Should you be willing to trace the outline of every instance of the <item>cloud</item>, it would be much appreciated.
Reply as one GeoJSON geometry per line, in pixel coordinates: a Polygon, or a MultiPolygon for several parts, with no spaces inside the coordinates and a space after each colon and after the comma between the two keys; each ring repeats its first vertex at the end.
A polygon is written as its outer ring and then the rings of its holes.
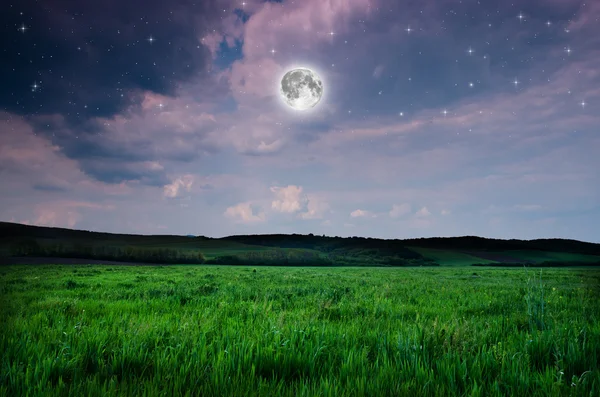
{"type": "Polygon", "coordinates": [[[263,126],[259,121],[243,129],[232,127],[227,134],[221,134],[218,139],[222,145],[230,145],[236,148],[238,153],[247,155],[256,156],[266,155],[278,153],[284,147],[284,139],[277,136],[277,132],[273,131],[272,127],[263,126]]]}
{"type": "Polygon", "coordinates": [[[34,210],[35,218],[31,219],[20,219],[18,222],[31,225],[55,227],[63,227],[72,228],[76,226],[83,216],[80,210],[114,210],[115,207],[111,205],[105,205],[89,202],[80,202],[69,200],[59,200],[42,203],[35,206],[34,210]]]}
{"type": "Polygon", "coordinates": [[[358,209],[353,211],[350,214],[351,217],[356,218],[373,218],[378,216],[370,211],[358,209]]]}
{"type": "Polygon", "coordinates": [[[308,204],[308,199],[306,195],[302,193],[302,187],[293,185],[289,185],[286,187],[271,187],[271,192],[275,193],[276,199],[272,201],[271,206],[273,211],[285,213],[295,213],[306,209],[308,204]]]}
{"type": "Polygon", "coordinates": [[[418,210],[415,214],[416,217],[427,217],[431,215],[431,214],[427,208],[428,207],[422,207],[422,208],[418,210]]]}
{"type": "Polygon", "coordinates": [[[271,209],[275,212],[279,213],[296,214],[297,218],[303,220],[322,219],[324,215],[330,211],[330,207],[329,203],[318,196],[313,194],[306,194],[301,186],[291,185],[284,187],[280,187],[274,186],[269,189],[275,195],[275,199],[271,203],[271,209]]]}
{"type": "Polygon", "coordinates": [[[234,206],[228,207],[225,212],[224,215],[229,218],[232,219],[238,223],[249,223],[264,222],[266,218],[264,212],[260,212],[256,213],[255,209],[252,208],[252,205],[249,201],[244,203],[240,203],[234,206]]]}
{"type": "Polygon", "coordinates": [[[185,191],[189,192],[193,184],[194,180],[193,175],[186,175],[179,177],[175,178],[171,183],[164,186],[163,191],[164,196],[168,198],[174,198],[179,196],[181,192],[185,190],[185,191]]]}
{"type": "Polygon", "coordinates": [[[355,14],[368,15],[371,10],[371,2],[367,0],[343,1],[337,0],[331,1],[307,0],[302,2],[288,3],[284,5],[271,2],[267,2],[253,14],[245,26],[244,39],[244,56],[249,59],[271,55],[269,51],[274,47],[281,51],[285,48],[284,44],[295,44],[299,50],[309,49],[319,42],[330,42],[334,39],[329,33],[344,34],[353,26],[350,22],[350,17],[355,14]]]}
{"type": "Polygon", "coordinates": [[[28,123],[22,117],[0,112],[0,121],[3,130],[0,134],[0,169],[6,173],[0,173],[3,177],[3,184],[5,189],[12,184],[20,184],[35,185],[41,190],[67,191],[74,185],[87,179],[86,175],[79,169],[77,162],[67,158],[62,154],[60,148],[42,135],[36,134],[28,123]]]}
{"type": "Polygon", "coordinates": [[[397,218],[410,213],[411,209],[411,205],[407,203],[396,205],[395,203],[392,207],[391,211],[389,212],[389,216],[393,218],[397,218]]]}
{"type": "Polygon", "coordinates": [[[322,219],[326,213],[330,212],[330,206],[327,202],[320,199],[313,195],[307,195],[308,200],[306,212],[300,213],[299,216],[302,219],[308,220],[313,219],[322,219]]]}
{"type": "MultiPolygon", "coordinates": [[[[368,15],[372,9],[369,0],[337,1],[306,0],[301,2],[294,2],[283,5],[273,2],[264,2],[259,5],[252,5],[248,21],[244,24],[242,34],[238,26],[228,21],[222,25],[223,30],[221,34],[223,38],[234,37],[243,40],[243,58],[234,62],[231,68],[231,92],[240,105],[255,107],[265,103],[272,107],[275,103],[277,80],[282,73],[283,67],[307,58],[307,54],[313,54],[319,45],[330,45],[333,41],[333,36],[329,33],[343,34],[349,31],[353,25],[349,22],[351,17],[368,15]],[[272,50],[276,50],[277,58],[273,55],[272,50]],[[255,100],[262,99],[261,103],[255,100]]],[[[219,41],[218,37],[212,41],[219,41]]]]}
{"type": "Polygon", "coordinates": [[[131,112],[106,118],[96,118],[88,123],[88,127],[92,128],[92,132],[70,126],[61,116],[36,116],[28,118],[26,124],[28,129],[36,132],[37,136],[44,137],[63,155],[76,161],[84,172],[97,180],[109,183],[120,183],[124,181],[138,181],[143,184],[162,187],[169,182],[169,166],[175,163],[189,163],[199,158],[208,156],[225,147],[225,143],[209,140],[210,134],[218,127],[219,117],[210,112],[210,103],[195,104],[190,98],[170,98],[146,92],[143,96],[141,108],[131,112]]]}

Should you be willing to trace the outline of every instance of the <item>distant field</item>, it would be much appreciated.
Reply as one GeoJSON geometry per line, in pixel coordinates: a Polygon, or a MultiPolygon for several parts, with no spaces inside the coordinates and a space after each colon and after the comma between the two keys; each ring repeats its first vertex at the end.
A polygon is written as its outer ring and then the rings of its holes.
{"type": "Polygon", "coordinates": [[[531,270],[457,267],[432,268],[310,268],[207,266],[15,265],[0,268],[0,395],[5,396],[295,396],[600,396],[600,268],[531,270]]]}
{"type": "Polygon", "coordinates": [[[417,252],[427,258],[433,259],[442,266],[469,266],[473,264],[484,263],[496,263],[496,261],[484,259],[479,257],[461,252],[449,250],[417,247],[406,247],[417,252]]]}
{"type": "Polygon", "coordinates": [[[552,261],[557,262],[581,262],[582,264],[600,262],[600,256],[563,252],[554,252],[530,250],[490,251],[460,251],[444,249],[440,249],[416,247],[407,247],[413,250],[428,258],[435,260],[442,266],[469,266],[473,264],[489,264],[507,262],[529,262],[536,263],[552,261]]]}
{"type": "Polygon", "coordinates": [[[490,252],[488,254],[501,256],[504,257],[509,261],[511,260],[516,262],[523,261],[539,262],[552,261],[577,262],[587,263],[598,262],[600,261],[600,256],[567,253],[565,252],[552,252],[528,250],[516,250],[518,251],[490,252]]]}

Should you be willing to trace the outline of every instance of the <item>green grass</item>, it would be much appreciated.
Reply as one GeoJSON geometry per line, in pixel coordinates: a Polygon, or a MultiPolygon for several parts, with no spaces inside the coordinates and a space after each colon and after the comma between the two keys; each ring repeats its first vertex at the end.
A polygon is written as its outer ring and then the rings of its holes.
{"type": "Polygon", "coordinates": [[[491,264],[500,262],[484,258],[488,256],[496,256],[507,261],[516,262],[533,262],[537,263],[544,262],[581,262],[582,264],[600,262],[600,256],[563,252],[556,252],[532,250],[483,251],[481,253],[482,257],[479,258],[477,249],[467,253],[454,250],[417,247],[407,247],[422,255],[426,258],[435,260],[442,266],[469,266],[473,264],[491,264]]]}
{"type": "Polygon", "coordinates": [[[451,250],[429,248],[415,247],[406,247],[422,255],[426,258],[434,260],[442,266],[469,266],[473,264],[478,264],[497,263],[494,261],[483,259],[473,255],[451,250]]]}
{"type": "Polygon", "coordinates": [[[542,270],[478,268],[256,268],[208,266],[1,266],[0,270],[0,396],[313,396],[600,396],[600,268],[542,270]]]}

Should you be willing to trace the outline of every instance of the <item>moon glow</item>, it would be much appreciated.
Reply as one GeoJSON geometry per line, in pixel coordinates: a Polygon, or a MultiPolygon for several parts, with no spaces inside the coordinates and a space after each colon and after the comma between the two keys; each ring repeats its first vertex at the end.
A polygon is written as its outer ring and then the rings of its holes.
{"type": "Polygon", "coordinates": [[[321,78],[313,71],[307,68],[297,68],[287,72],[283,77],[281,81],[280,92],[285,103],[297,110],[306,110],[314,107],[321,100],[323,93],[323,86],[321,78]]]}

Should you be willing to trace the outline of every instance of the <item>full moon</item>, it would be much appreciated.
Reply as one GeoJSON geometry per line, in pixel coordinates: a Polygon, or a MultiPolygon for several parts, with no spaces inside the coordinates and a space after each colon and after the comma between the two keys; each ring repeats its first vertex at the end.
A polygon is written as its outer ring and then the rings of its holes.
{"type": "Polygon", "coordinates": [[[288,71],[282,78],[281,83],[280,92],[285,102],[291,107],[297,110],[306,110],[315,106],[320,100],[323,94],[323,85],[319,76],[312,70],[305,68],[298,68],[288,71]]]}

